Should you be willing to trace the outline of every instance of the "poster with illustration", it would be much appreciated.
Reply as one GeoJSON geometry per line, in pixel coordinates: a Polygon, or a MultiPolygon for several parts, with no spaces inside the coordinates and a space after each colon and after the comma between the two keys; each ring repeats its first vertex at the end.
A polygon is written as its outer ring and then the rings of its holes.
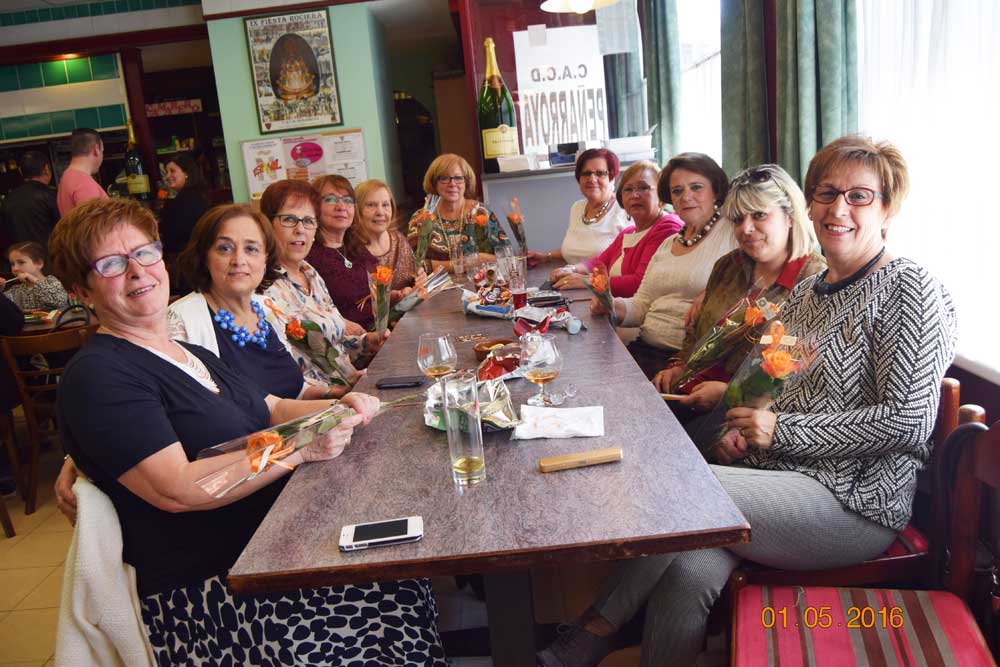
{"type": "Polygon", "coordinates": [[[327,11],[322,10],[275,16],[244,19],[261,134],[310,127],[342,124],[342,120],[331,36],[327,11]]]}
{"type": "Polygon", "coordinates": [[[282,139],[284,153],[286,157],[287,171],[287,178],[310,181],[327,173],[326,166],[325,152],[322,145],[324,139],[318,135],[310,136],[286,137],[282,139]]]}
{"type": "Polygon", "coordinates": [[[248,189],[251,199],[259,199],[266,187],[277,181],[288,178],[285,162],[282,140],[276,138],[247,141],[241,143],[246,172],[248,189]]]}

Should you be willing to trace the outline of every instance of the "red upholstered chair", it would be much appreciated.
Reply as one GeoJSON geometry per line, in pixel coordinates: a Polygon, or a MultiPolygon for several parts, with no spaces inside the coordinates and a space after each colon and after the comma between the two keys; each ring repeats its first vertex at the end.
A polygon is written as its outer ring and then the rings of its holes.
{"type": "Polygon", "coordinates": [[[911,524],[905,527],[896,540],[884,554],[875,559],[851,566],[826,570],[798,571],[778,570],[747,562],[742,564],[733,576],[750,584],[773,585],[854,586],[925,583],[924,577],[931,567],[936,551],[942,550],[945,543],[942,539],[947,513],[942,507],[941,483],[948,483],[937,476],[938,462],[946,455],[947,439],[962,419],[984,421],[981,408],[970,406],[960,409],[960,385],[956,379],[944,378],[941,389],[941,397],[933,437],[934,445],[931,464],[923,483],[931,497],[931,517],[928,536],[911,524]]]}
{"type": "Polygon", "coordinates": [[[1000,421],[987,430],[980,424],[965,424],[947,439],[958,465],[945,467],[953,472],[950,512],[946,590],[905,590],[783,585],[748,585],[739,579],[733,581],[732,666],[743,667],[772,664],[797,665],[828,665],[893,664],[976,666],[996,664],[967,604],[972,595],[976,545],[985,488],[1000,489],[1000,421]]]}

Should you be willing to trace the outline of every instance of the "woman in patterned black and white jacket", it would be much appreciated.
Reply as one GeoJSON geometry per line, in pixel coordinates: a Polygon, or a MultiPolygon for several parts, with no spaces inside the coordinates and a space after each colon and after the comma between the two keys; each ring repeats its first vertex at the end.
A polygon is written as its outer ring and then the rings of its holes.
{"type": "Polygon", "coordinates": [[[918,470],[927,462],[942,378],[953,357],[956,337],[955,313],[949,293],[923,268],[908,259],[893,257],[885,248],[886,233],[908,189],[907,165],[894,145],[850,135],[821,148],[810,164],[804,188],[815,230],[830,269],[801,282],[792,293],[782,314],[788,330],[816,338],[818,355],[808,368],[789,381],[771,409],[734,408],[726,414],[729,430],[718,445],[723,461],[739,464],[712,468],[752,527],[752,543],[736,547],[655,556],[624,562],[580,625],[538,656],[544,666],[596,665],[609,644],[609,636],[646,603],[642,665],[693,664],[702,645],[707,614],[733,569],[743,558],[781,569],[815,569],[851,565],[882,554],[909,519],[918,470]]]}

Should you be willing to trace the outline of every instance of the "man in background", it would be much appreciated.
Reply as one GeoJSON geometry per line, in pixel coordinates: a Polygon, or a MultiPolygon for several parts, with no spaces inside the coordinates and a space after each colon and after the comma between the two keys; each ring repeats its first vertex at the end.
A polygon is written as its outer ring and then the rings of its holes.
{"type": "Polygon", "coordinates": [[[53,176],[51,167],[45,155],[39,151],[31,150],[24,153],[20,161],[20,169],[24,182],[12,190],[4,200],[3,215],[4,227],[12,243],[34,241],[46,248],[49,235],[60,217],[55,189],[50,186],[53,176]]]}
{"type": "Polygon", "coordinates": [[[57,201],[60,214],[65,215],[78,204],[94,199],[108,198],[107,194],[91,175],[97,172],[103,160],[104,149],[101,137],[95,130],[87,128],[77,128],[71,135],[70,142],[71,162],[61,177],[58,189],[57,201]]]}

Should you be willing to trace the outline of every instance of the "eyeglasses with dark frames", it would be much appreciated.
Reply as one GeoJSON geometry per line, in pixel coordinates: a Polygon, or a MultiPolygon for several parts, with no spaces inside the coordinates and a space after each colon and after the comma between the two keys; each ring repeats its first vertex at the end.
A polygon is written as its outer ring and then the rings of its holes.
{"type": "Polygon", "coordinates": [[[279,214],[274,217],[283,227],[292,229],[301,223],[304,229],[315,229],[318,225],[316,218],[310,216],[300,217],[302,218],[289,214],[279,214]]]}
{"type": "Polygon", "coordinates": [[[580,172],[580,176],[583,180],[589,178],[593,176],[599,179],[608,178],[611,173],[607,170],[586,170],[580,172]]]}
{"type": "Polygon", "coordinates": [[[884,199],[884,195],[872,189],[864,187],[857,187],[841,190],[828,186],[819,186],[812,195],[813,200],[822,204],[833,204],[838,196],[843,195],[846,203],[851,206],[867,206],[873,203],[876,198],[884,199]]]}
{"type": "Polygon", "coordinates": [[[133,259],[143,267],[151,266],[162,260],[163,256],[162,245],[158,240],[141,246],[126,254],[113,254],[104,256],[93,261],[90,265],[93,270],[103,277],[108,278],[113,278],[124,274],[128,268],[129,261],[133,259]]]}
{"type": "Polygon", "coordinates": [[[347,206],[351,206],[355,204],[355,199],[350,196],[341,196],[334,194],[328,194],[322,198],[323,202],[331,205],[335,205],[341,203],[347,206]]]}
{"type": "Polygon", "coordinates": [[[436,179],[439,184],[455,183],[460,184],[464,183],[466,181],[466,177],[463,175],[454,175],[450,176],[440,176],[436,179]]]}

